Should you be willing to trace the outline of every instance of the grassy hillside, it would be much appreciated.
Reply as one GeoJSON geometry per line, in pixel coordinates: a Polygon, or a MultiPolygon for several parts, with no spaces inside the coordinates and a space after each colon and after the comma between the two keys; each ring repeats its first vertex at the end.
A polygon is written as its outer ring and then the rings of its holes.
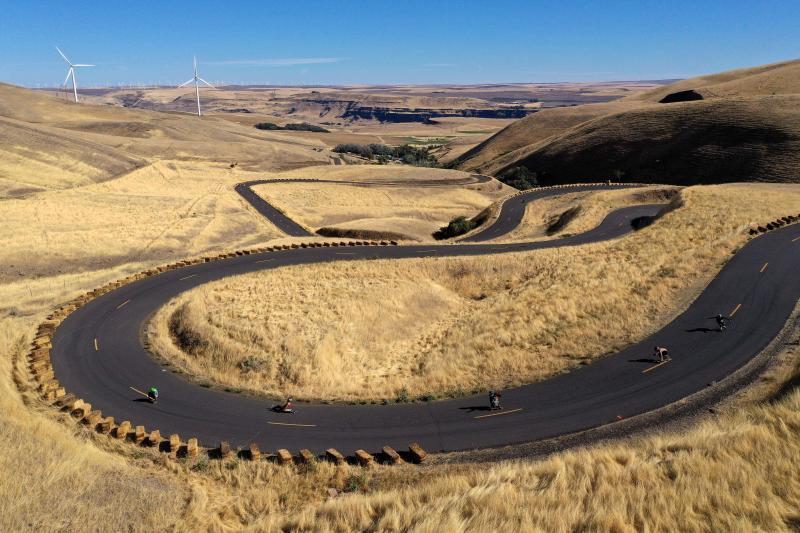
{"type": "Polygon", "coordinates": [[[683,80],[611,103],[548,110],[517,121],[455,161],[458,168],[497,174],[522,165],[536,174],[541,184],[607,179],[685,184],[739,181],[797,181],[796,170],[800,156],[800,60],[683,80]],[[692,90],[697,100],[660,103],[666,96],[692,90]]]}
{"type": "Polygon", "coordinates": [[[43,93],[0,83],[0,197],[16,197],[43,190],[71,188],[112,179],[157,160],[209,161],[238,163],[242,167],[254,170],[282,170],[315,163],[328,163],[328,158],[314,141],[285,138],[217,118],[124,109],[105,105],[77,104],[43,93]]]}

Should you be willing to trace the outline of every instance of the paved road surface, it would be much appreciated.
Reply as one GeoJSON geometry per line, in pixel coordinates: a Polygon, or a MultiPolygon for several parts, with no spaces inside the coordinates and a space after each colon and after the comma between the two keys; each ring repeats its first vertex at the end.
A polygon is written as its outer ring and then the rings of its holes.
{"type": "MultiPolygon", "coordinates": [[[[96,299],[69,316],[58,329],[53,340],[52,358],[56,376],[66,388],[108,415],[162,430],[162,434],[179,433],[184,439],[196,435],[202,444],[213,446],[223,439],[240,446],[255,441],[266,450],[307,448],[319,452],[331,446],[347,452],[359,448],[377,452],[385,443],[402,449],[413,440],[430,450],[460,450],[532,441],[587,429],[662,407],[706,387],[708,383],[726,377],[761,351],[778,334],[800,295],[800,226],[789,226],[749,241],[728,263],[689,309],[648,339],[618,353],[549,380],[503,392],[504,412],[496,414],[484,411],[488,399],[483,395],[429,403],[355,406],[345,405],[300,405],[295,416],[269,412],[271,401],[195,386],[155,362],[140,344],[140,331],[145,320],[171,297],[191,288],[222,277],[282,266],[377,257],[396,258],[481,255],[588,243],[617,238],[631,230],[631,219],[654,215],[662,206],[647,205],[623,208],[609,215],[598,227],[584,234],[559,240],[518,244],[472,244],[298,249],[237,257],[173,270],[122,287],[96,299]],[[163,398],[156,406],[140,401],[127,387],[144,388],[157,385],[163,398]],[[649,359],[655,344],[669,346],[673,361],[658,367],[649,359]],[[728,331],[718,334],[708,317],[719,313],[735,314],[728,331]]],[[[540,191],[516,198],[506,215],[520,220],[525,200],[539,196],[540,191]]]]}

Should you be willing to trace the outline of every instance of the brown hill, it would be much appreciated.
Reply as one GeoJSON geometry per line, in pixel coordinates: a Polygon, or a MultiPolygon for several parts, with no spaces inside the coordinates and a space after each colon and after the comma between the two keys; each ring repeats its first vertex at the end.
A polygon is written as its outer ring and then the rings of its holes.
{"type": "Polygon", "coordinates": [[[701,183],[754,180],[759,181],[796,181],[800,152],[800,60],[684,80],[611,103],[547,110],[517,121],[458,159],[456,167],[495,175],[520,165],[535,173],[542,184],[604,179],[623,179],[642,182],[701,183]]]}
{"type": "Polygon", "coordinates": [[[316,142],[278,136],[218,118],[128,109],[105,105],[77,104],[43,93],[0,83],[0,198],[18,196],[44,189],[61,189],[111,179],[158,159],[219,161],[237,162],[243,167],[258,170],[281,170],[314,163],[327,162],[328,158],[316,142]]]}

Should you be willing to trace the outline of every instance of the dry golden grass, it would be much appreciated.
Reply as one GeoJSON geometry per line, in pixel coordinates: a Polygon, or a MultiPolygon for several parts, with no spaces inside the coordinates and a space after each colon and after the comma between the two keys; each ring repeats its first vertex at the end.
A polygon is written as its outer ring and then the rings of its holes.
{"type": "MultiPolygon", "coordinates": [[[[193,254],[259,244],[276,235],[271,226],[227,193],[232,182],[264,176],[242,172],[236,176],[218,171],[226,165],[168,160],[115,181],[92,185],[84,171],[58,156],[52,168],[64,165],[65,182],[38,182],[34,188],[80,187],[80,193],[42,194],[0,202],[0,420],[0,529],[4,531],[50,530],[87,531],[371,530],[457,531],[462,530],[791,530],[800,524],[800,474],[797,463],[800,399],[796,390],[775,403],[735,404],[729,414],[689,430],[560,454],[545,460],[470,465],[363,469],[320,464],[306,470],[243,461],[176,463],[132,446],[119,444],[58,421],[58,416],[11,382],[14,377],[27,391],[27,376],[20,359],[37,323],[55,306],[81,293],[150,266],[193,254]],[[346,489],[349,493],[327,500],[327,487],[346,489]]],[[[717,227],[711,217],[720,207],[699,218],[692,251],[711,269],[697,277],[706,278],[718,267],[717,252],[740,237],[733,228],[724,227],[719,242],[701,243],[717,227]]],[[[737,223],[762,222],[795,196],[794,189],[760,189],[764,198],[756,197],[737,223]]],[[[498,276],[492,295],[515,290],[525,292],[530,270],[467,265],[467,274],[498,276]]],[[[690,192],[686,205],[705,205],[713,191],[722,203],[753,192],[750,185],[737,190],[725,187],[690,192]]],[[[25,187],[33,165],[9,159],[4,152],[0,169],[13,169],[10,188],[25,187]]],[[[449,293],[468,294],[469,275],[451,289],[439,266],[423,266],[432,276],[425,290],[437,284],[449,293]]],[[[16,112],[50,112],[50,106],[12,106],[16,112]]],[[[608,250],[635,256],[636,247],[626,248],[622,242],[608,250]]],[[[220,141],[213,150],[233,153],[237,147],[220,141]]],[[[660,223],[676,227],[678,211],[660,223]]],[[[656,256],[665,254],[664,248],[654,239],[656,256]]],[[[104,180],[117,174],[101,171],[97,179],[104,180]]],[[[375,295],[387,288],[376,281],[375,295]]],[[[392,279],[405,283],[402,270],[392,279]]],[[[607,251],[596,247],[586,254],[607,251]]],[[[415,266],[413,280],[421,279],[415,266]]]]}
{"type": "Polygon", "coordinates": [[[209,162],[218,165],[237,163],[239,168],[262,171],[276,171],[314,164],[328,164],[329,158],[318,142],[296,138],[286,138],[237,124],[221,118],[159,113],[143,110],[117,108],[105,105],[75,104],[41,93],[0,83],[0,199],[23,196],[39,191],[83,186],[113,179],[153,161],[166,160],[209,162]]]}
{"type": "Polygon", "coordinates": [[[134,527],[141,530],[163,529],[175,523],[179,517],[189,492],[185,486],[161,469],[101,451],[89,443],[82,431],[55,422],[50,414],[44,414],[24,405],[20,393],[11,380],[12,374],[21,375],[24,369],[15,364],[24,354],[36,318],[43,318],[41,313],[25,318],[0,318],[0,462],[0,470],[3,474],[0,484],[0,526],[4,531],[51,530],[73,531],[104,530],[134,527]]]}
{"type": "MultiPolygon", "coordinates": [[[[165,529],[214,531],[300,529],[321,531],[371,529],[435,531],[531,529],[651,529],[746,529],[779,530],[795,527],[800,513],[797,460],[800,398],[796,392],[779,402],[732,409],[731,414],[693,429],[561,454],[542,461],[519,461],[472,465],[362,469],[321,464],[300,473],[268,463],[228,462],[169,463],[129,446],[120,446],[55,421],[50,411],[23,405],[19,389],[10,382],[11,373],[24,377],[16,362],[35,326],[48,309],[70,297],[146,266],[127,256],[119,265],[101,271],[91,264],[58,275],[35,277],[28,275],[3,284],[1,301],[14,303],[17,311],[0,323],[0,460],[2,468],[0,527],[4,530],[142,530],[165,529]],[[329,501],[327,487],[351,491],[329,501]]],[[[686,205],[709,200],[713,191],[723,202],[753,191],[752,185],[733,192],[729,187],[690,190],[686,205]]],[[[763,199],[751,207],[753,223],[770,217],[771,210],[757,211],[782,193],[789,201],[795,194],[791,188],[769,190],[762,186],[763,199]]],[[[28,224],[41,232],[49,228],[33,217],[28,224]]],[[[507,282],[509,271],[500,271],[497,284],[507,282]]],[[[698,224],[711,226],[711,211],[698,224]]],[[[86,226],[101,223],[101,218],[88,218],[86,226]]],[[[729,227],[723,237],[739,238],[729,227]]],[[[511,279],[520,290],[522,277],[511,279]]],[[[47,249],[36,246],[33,256],[47,249]]]]}
{"type": "Polygon", "coordinates": [[[115,180],[61,191],[47,191],[25,200],[8,200],[0,203],[0,246],[3,250],[0,260],[0,281],[25,279],[29,281],[39,275],[69,273],[77,270],[110,268],[126,262],[161,261],[209,252],[234,249],[279,237],[281,233],[246,204],[233,189],[234,183],[255,178],[255,174],[230,169],[222,165],[166,161],[154,163],[115,180]]]}
{"type": "Polygon", "coordinates": [[[293,219],[314,230],[325,227],[395,232],[419,240],[433,240],[432,233],[448,223],[453,217],[461,215],[473,216],[496,200],[515,190],[495,180],[468,185],[452,184],[429,187],[424,186],[427,180],[456,180],[469,178],[471,174],[455,171],[413,167],[360,165],[343,167],[317,167],[288,172],[282,175],[341,181],[372,182],[407,181],[409,185],[364,186],[324,183],[282,183],[256,186],[254,190],[293,219]]]}
{"type": "MultiPolygon", "coordinates": [[[[455,395],[475,389],[506,387],[539,380],[617,350],[646,336],[683,310],[745,238],[748,226],[795,210],[800,200],[800,186],[729,185],[686,189],[680,194],[685,206],[670,213],[653,226],[620,240],[588,246],[473,258],[448,258],[327,264],[278,269],[221,280],[186,292],[161,309],[151,324],[151,342],[157,352],[193,374],[229,386],[282,396],[347,400],[394,399],[403,388],[411,395],[455,395]],[[177,332],[191,355],[176,347],[173,337],[177,332]]],[[[601,193],[600,206],[609,200],[608,193],[601,193]]]]}
{"type": "Polygon", "coordinates": [[[800,521],[800,467],[796,457],[800,450],[800,391],[796,390],[779,402],[737,408],[719,419],[707,421],[688,431],[663,434],[558,454],[541,462],[513,461],[490,466],[473,465],[455,469],[444,468],[420,482],[390,483],[364,496],[348,496],[308,508],[284,525],[289,528],[314,530],[511,531],[795,531],[800,521]]]}

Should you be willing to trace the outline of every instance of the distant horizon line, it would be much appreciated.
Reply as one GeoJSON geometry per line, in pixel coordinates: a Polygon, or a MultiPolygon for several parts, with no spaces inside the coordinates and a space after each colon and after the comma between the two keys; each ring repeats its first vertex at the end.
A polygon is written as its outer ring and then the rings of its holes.
{"type": "MultiPolygon", "coordinates": [[[[253,83],[229,82],[223,80],[214,82],[215,88],[235,87],[254,88],[332,88],[355,87],[395,87],[400,86],[423,87],[460,87],[483,86],[526,85],[552,85],[571,84],[594,85],[630,83],[651,83],[666,84],[688,79],[680,77],[676,78],[659,78],[629,79],[594,81],[513,81],[454,83],[443,82],[429,83],[319,83],[291,84],[253,83]]],[[[79,92],[87,90],[137,88],[178,88],[179,83],[119,83],[115,84],[97,84],[77,88],[79,92]]],[[[16,84],[0,80],[0,82],[25,88],[37,90],[65,90],[63,85],[29,84],[16,84]]]]}

